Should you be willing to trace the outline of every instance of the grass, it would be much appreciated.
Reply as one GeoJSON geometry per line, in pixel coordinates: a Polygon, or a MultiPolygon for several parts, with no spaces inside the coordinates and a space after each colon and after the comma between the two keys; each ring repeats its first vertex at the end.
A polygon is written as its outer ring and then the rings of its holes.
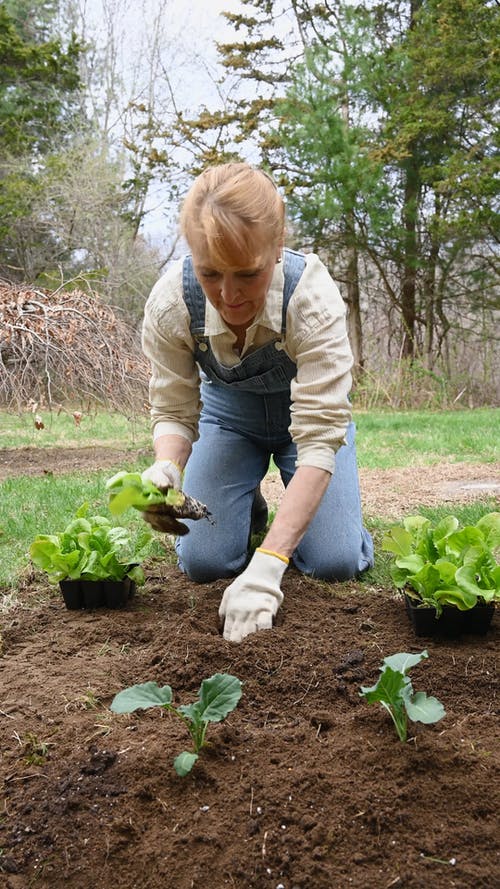
{"type": "MultiPolygon", "coordinates": [[[[411,465],[426,465],[440,461],[489,463],[498,460],[498,443],[500,439],[500,411],[493,409],[478,409],[440,412],[421,411],[403,412],[376,411],[356,414],[358,459],[360,467],[383,469],[411,465]]],[[[0,587],[7,591],[16,587],[20,573],[29,563],[27,554],[30,543],[38,533],[51,533],[62,530],[82,502],[89,502],[91,512],[107,514],[107,501],[104,490],[105,480],[124,466],[118,465],[105,471],[31,477],[23,476],[0,482],[0,587]]],[[[150,461],[152,450],[148,418],[142,417],[129,419],[117,414],[88,414],[77,427],[71,412],[43,415],[45,426],[44,430],[34,430],[33,414],[15,415],[0,412],[0,447],[85,447],[96,444],[126,450],[145,449],[145,454],[130,461],[126,468],[142,470],[150,461]]],[[[499,507],[493,502],[482,501],[462,507],[453,506],[453,512],[462,522],[468,513],[472,522],[485,512],[499,507]]],[[[377,546],[377,565],[365,578],[372,583],[377,583],[378,572],[388,582],[384,562],[377,546]]],[[[370,528],[377,544],[389,523],[371,519],[370,528]]],[[[438,516],[440,511],[423,507],[418,511],[430,517],[438,516]]],[[[142,522],[135,512],[131,517],[125,513],[124,524],[142,522]]],[[[441,514],[448,514],[451,507],[443,505],[441,514]]]]}
{"type": "Polygon", "coordinates": [[[411,465],[427,465],[440,462],[471,462],[490,463],[498,460],[500,456],[500,409],[483,408],[474,410],[397,412],[381,411],[355,413],[357,432],[357,454],[360,468],[381,469],[411,465]]]}
{"type": "Polygon", "coordinates": [[[92,412],[87,414],[83,412],[79,426],[76,423],[71,409],[49,412],[39,408],[38,412],[44,424],[44,429],[35,429],[34,414],[27,412],[20,414],[0,411],[0,448],[29,447],[47,448],[52,447],[75,447],[106,446],[125,450],[151,447],[151,434],[149,418],[146,414],[129,417],[116,413],[92,412]]]}
{"type": "MultiPolygon", "coordinates": [[[[499,459],[500,425],[500,409],[482,408],[471,410],[439,411],[355,411],[358,460],[361,468],[387,468],[407,465],[410,461],[416,465],[425,465],[445,460],[449,462],[492,462],[499,459]]],[[[119,414],[95,413],[83,414],[80,425],[76,425],[71,410],[48,413],[41,410],[44,429],[36,430],[33,413],[13,414],[0,411],[0,447],[5,448],[36,446],[41,448],[107,446],[124,450],[151,449],[151,437],[149,419],[145,414],[128,418],[119,414]]]]}

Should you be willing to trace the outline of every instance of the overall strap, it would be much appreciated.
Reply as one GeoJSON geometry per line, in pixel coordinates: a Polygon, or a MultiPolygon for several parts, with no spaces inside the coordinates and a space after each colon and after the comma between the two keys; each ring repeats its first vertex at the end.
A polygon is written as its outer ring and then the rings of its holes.
{"type": "Polygon", "coordinates": [[[190,315],[190,329],[193,337],[199,336],[204,334],[205,326],[205,298],[201,286],[196,278],[191,255],[189,254],[184,257],[183,266],[182,284],[183,286],[183,297],[190,315]]]}
{"type": "Polygon", "coordinates": [[[282,337],[286,332],[286,315],[289,302],[296,288],[305,267],[305,259],[304,255],[286,248],[284,251],[284,283],[282,313],[282,337]]]}

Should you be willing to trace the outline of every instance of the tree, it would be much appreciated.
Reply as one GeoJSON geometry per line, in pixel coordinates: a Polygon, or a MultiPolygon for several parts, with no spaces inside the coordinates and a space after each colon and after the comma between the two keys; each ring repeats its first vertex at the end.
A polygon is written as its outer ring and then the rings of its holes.
{"type": "Polygon", "coordinates": [[[110,302],[126,306],[133,320],[141,316],[146,291],[156,278],[160,260],[138,233],[136,193],[130,183],[123,149],[114,151],[107,133],[99,129],[96,116],[92,121],[86,114],[87,88],[80,78],[79,71],[84,71],[82,43],[72,34],[67,50],[63,50],[63,39],[52,33],[58,22],[59,3],[19,0],[0,7],[3,24],[3,91],[0,95],[0,119],[4,124],[0,134],[4,149],[0,187],[2,245],[0,249],[0,271],[6,280],[38,282],[42,286],[59,286],[76,277],[81,287],[98,285],[101,292],[110,302]]]}
{"type": "Polygon", "coordinates": [[[31,36],[24,36],[28,29],[16,24],[16,19],[9,11],[8,7],[17,12],[19,21],[21,11],[17,4],[3,2],[0,6],[0,145],[3,153],[19,155],[27,151],[37,154],[41,154],[51,148],[55,139],[63,137],[73,125],[74,97],[80,86],[78,70],[78,61],[81,47],[73,34],[65,49],[59,39],[36,39],[31,36]]]}
{"type": "Polygon", "coordinates": [[[40,3],[32,5],[35,19],[38,12],[42,12],[41,40],[32,37],[33,27],[27,23],[27,4],[5,3],[0,4],[0,148],[2,159],[0,170],[0,233],[2,237],[2,247],[0,253],[0,267],[7,278],[23,277],[24,268],[18,266],[13,241],[18,222],[27,216],[38,191],[39,172],[43,165],[43,159],[56,143],[64,143],[73,127],[75,114],[74,97],[79,90],[78,59],[81,48],[73,35],[65,49],[60,40],[46,37],[46,23],[51,9],[40,3]]]}
{"type": "Polygon", "coordinates": [[[414,0],[409,4],[387,5],[393,22],[403,6],[408,14],[403,30],[373,53],[370,61],[374,74],[369,89],[380,124],[378,156],[384,161],[387,177],[392,177],[401,196],[402,235],[399,241],[401,288],[401,311],[404,329],[403,353],[410,357],[423,348],[431,366],[433,350],[438,352],[452,324],[446,306],[463,299],[469,310],[480,302],[483,308],[488,306],[481,293],[495,282],[486,256],[493,260],[494,227],[492,202],[499,192],[495,179],[495,142],[498,147],[498,132],[495,119],[499,80],[497,54],[500,20],[496,7],[481,0],[414,0]],[[398,100],[394,101],[393,83],[398,86],[398,100]],[[425,332],[424,344],[419,336],[418,327],[425,332]]]}
{"type": "Polygon", "coordinates": [[[496,5],[482,0],[446,0],[353,4],[292,2],[288,9],[295,18],[295,42],[277,37],[286,8],[284,3],[244,0],[255,13],[229,17],[239,35],[234,42],[220,47],[224,66],[266,93],[240,105],[242,137],[254,126],[264,160],[281,172],[303,238],[306,232],[318,244],[318,231],[346,256],[363,256],[366,272],[361,289],[367,290],[374,274],[387,295],[387,314],[397,311],[402,323],[397,353],[411,359],[424,352],[429,368],[443,353],[451,330],[459,325],[464,336],[480,311],[488,320],[495,272],[495,231],[491,201],[497,193],[494,153],[499,133],[494,131],[495,109],[498,97],[498,12],[496,5]],[[286,100],[268,93],[270,86],[286,90],[286,100]],[[304,58],[297,62],[299,45],[304,58]]]}

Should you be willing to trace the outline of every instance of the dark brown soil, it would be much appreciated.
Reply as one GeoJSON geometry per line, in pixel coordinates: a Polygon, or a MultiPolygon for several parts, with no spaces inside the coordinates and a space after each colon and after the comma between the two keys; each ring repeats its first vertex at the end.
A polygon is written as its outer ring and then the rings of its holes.
{"type": "MultiPolygon", "coordinates": [[[[18,592],[18,604],[3,614],[2,698],[0,704],[1,775],[4,794],[0,824],[0,885],[6,889],[274,889],[425,889],[492,889],[500,884],[498,827],[499,785],[496,655],[499,632],[498,613],[486,636],[415,638],[401,599],[367,581],[333,585],[310,581],[291,569],[283,581],[285,599],[277,626],[234,645],[221,639],[216,622],[217,610],[226,582],[195,586],[165,559],[147,565],[147,583],[123,610],[67,611],[59,594],[39,575],[26,575],[18,592]],[[108,710],[114,693],[129,685],[150,680],[173,686],[176,703],[193,702],[202,679],[216,672],[230,672],[243,680],[243,699],[225,722],[209,727],[210,746],[186,778],[176,776],[172,759],[189,744],[181,723],[156,709],[119,717],[108,710]],[[382,658],[398,651],[418,652],[425,647],[430,657],[411,672],[414,688],[437,696],[444,704],[447,716],[435,726],[412,724],[408,743],[399,743],[388,713],[359,697],[359,686],[375,683],[382,658]]],[[[475,478],[491,476],[491,467],[479,467],[475,478]]]]}

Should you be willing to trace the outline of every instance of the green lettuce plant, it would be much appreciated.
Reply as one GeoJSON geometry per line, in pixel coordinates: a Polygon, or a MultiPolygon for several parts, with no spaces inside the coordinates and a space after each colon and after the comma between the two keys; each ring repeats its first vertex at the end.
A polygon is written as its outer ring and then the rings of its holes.
{"type": "Polygon", "coordinates": [[[239,679],[228,674],[218,673],[202,681],[199,691],[199,699],[188,705],[174,706],[172,702],[173,695],[172,688],[167,685],[160,688],[156,682],[151,681],[124,689],[115,696],[110,706],[111,711],[119,714],[130,713],[136,710],[159,706],[177,716],[183,723],[188,731],[192,741],[193,750],[180,753],[174,760],[174,769],[181,778],[188,774],[199,757],[200,750],[207,745],[206,734],[209,723],[222,721],[236,706],[242,694],[242,684],[239,679]]]}
{"type": "Polygon", "coordinates": [[[62,580],[107,580],[122,581],[126,576],[140,585],[144,583],[144,574],[141,564],[149,552],[153,535],[146,527],[135,533],[126,528],[113,525],[108,518],[98,515],[88,515],[89,506],[85,503],[77,511],[74,517],[62,532],[50,535],[40,534],[33,540],[29,550],[30,558],[35,566],[46,573],[50,583],[56,584],[62,580]]]}
{"type": "Polygon", "coordinates": [[[149,510],[157,508],[178,518],[187,518],[195,520],[202,518],[210,518],[210,514],[206,506],[182,491],[170,488],[166,491],[160,491],[151,481],[143,480],[141,474],[122,470],[106,481],[106,490],[108,494],[110,512],[114,515],[120,515],[131,507],[141,511],[149,510]]]}
{"type": "Polygon", "coordinates": [[[427,696],[425,692],[414,692],[411,681],[407,675],[407,671],[429,655],[426,649],[418,654],[412,654],[401,652],[383,659],[379,681],[372,687],[361,687],[360,694],[369,703],[380,703],[389,713],[392,719],[400,741],[405,742],[407,738],[408,726],[408,720],[430,724],[435,723],[445,716],[445,711],[442,704],[434,697],[427,696]]]}
{"type": "Polygon", "coordinates": [[[405,518],[402,525],[393,525],[382,539],[382,550],[393,554],[393,561],[390,567],[391,575],[395,585],[420,604],[434,607],[438,618],[444,605],[452,605],[463,611],[469,610],[479,603],[490,603],[500,601],[500,566],[498,559],[500,544],[500,511],[485,514],[475,525],[460,526],[458,519],[451,514],[435,524],[423,516],[415,515],[405,518]]]}
{"type": "Polygon", "coordinates": [[[174,506],[180,505],[183,501],[183,496],[182,492],[172,489],[162,493],[151,481],[143,480],[140,473],[130,472],[123,470],[106,480],[106,487],[109,497],[109,507],[112,514],[119,515],[131,506],[139,510],[145,510],[152,506],[166,504],[174,506]]]}

